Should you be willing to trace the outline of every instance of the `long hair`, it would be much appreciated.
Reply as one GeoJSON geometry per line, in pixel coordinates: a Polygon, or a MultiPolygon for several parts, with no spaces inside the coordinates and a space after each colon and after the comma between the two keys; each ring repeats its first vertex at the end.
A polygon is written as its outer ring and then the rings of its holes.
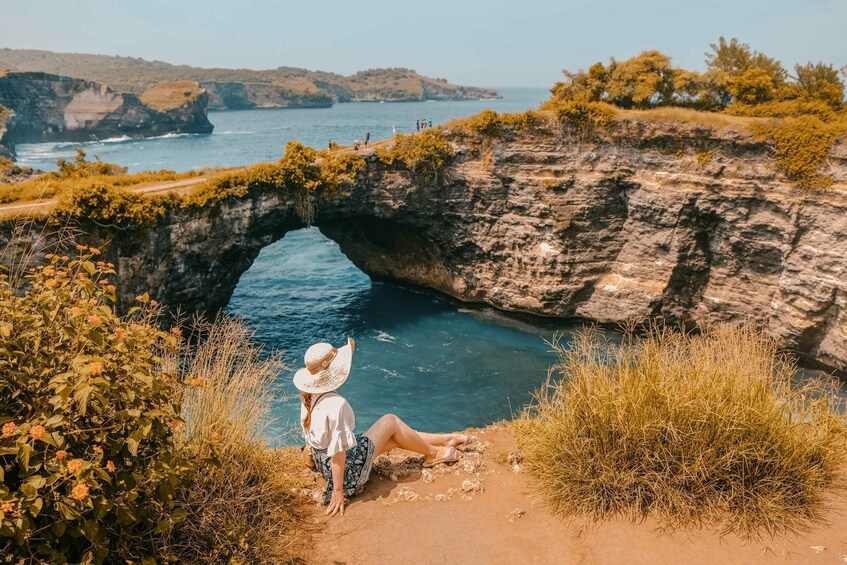
{"type": "Polygon", "coordinates": [[[304,428],[309,428],[311,422],[312,408],[313,410],[312,399],[313,401],[312,394],[305,392],[301,392],[300,395],[301,400],[307,411],[306,415],[302,423],[304,428]]]}

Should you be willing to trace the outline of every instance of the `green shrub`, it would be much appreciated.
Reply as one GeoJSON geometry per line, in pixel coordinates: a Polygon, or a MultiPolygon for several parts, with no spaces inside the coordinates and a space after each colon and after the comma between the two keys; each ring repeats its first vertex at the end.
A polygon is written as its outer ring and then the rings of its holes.
{"type": "Polygon", "coordinates": [[[100,175],[122,175],[127,173],[128,168],[118,165],[101,162],[98,157],[92,162],[86,161],[87,153],[81,148],[77,148],[75,157],[73,162],[69,162],[63,159],[56,160],[59,171],[51,174],[58,178],[69,178],[88,177],[100,175]]]}
{"type": "Polygon", "coordinates": [[[613,121],[615,115],[614,110],[607,104],[599,102],[591,102],[583,100],[571,100],[560,103],[556,107],[556,113],[559,120],[562,123],[571,125],[584,132],[586,132],[604,127],[613,121]]]}
{"type": "Polygon", "coordinates": [[[500,116],[501,121],[505,127],[515,127],[519,130],[530,130],[538,126],[541,122],[541,118],[537,112],[530,110],[520,113],[507,113],[500,116]]]}
{"type": "Polygon", "coordinates": [[[503,123],[501,118],[496,111],[488,109],[468,119],[466,123],[466,127],[473,132],[484,137],[499,137],[502,131],[503,123]]]}
{"type": "Polygon", "coordinates": [[[341,154],[334,152],[321,152],[292,141],[287,144],[283,157],[276,163],[261,163],[244,168],[236,172],[220,176],[209,181],[184,200],[184,204],[202,206],[208,203],[232,197],[241,198],[256,191],[271,190],[281,191],[296,198],[299,215],[305,222],[310,223],[315,212],[311,194],[319,191],[324,197],[334,196],[342,186],[354,184],[357,178],[366,168],[365,160],[354,154],[341,154]]]}
{"type": "Polygon", "coordinates": [[[800,530],[822,517],[829,488],[845,488],[838,471],[844,461],[845,421],[837,412],[838,399],[823,381],[800,388],[792,381],[796,367],[777,353],[777,344],[750,327],[724,326],[710,328],[698,335],[656,329],[641,339],[628,334],[619,345],[605,341],[594,329],[576,336],[569,349],[557,345],[563,382],[540,392],[537,404],[515,424],[526,467],[553,513],[563,516],[587,516],[600,521],[620,514],[639,520],[652,514],[668,528],[709,525],[750,537],[800,530]]]}
{"type": "Polygon", "coordinates": [[[104,185],[97,184],[92,186],[81,185],[63,196],[54,211],[54,220],[62,224],[69,219],[88,219],[106,227],[113,227],[121,229],[153,226],[165,213],[164,198],[127,192],[104,185]]]}
{"type": "Polygon", "coordinates": [[[729,107],[726,112],[733,115],[755,117],[794,117],[802,115],[813,115],[825,121],[831,121],[835,119],[837,114],[830,106],[823,101],[805,98],[788,99],[753,105],[737,103],[729,107]]]}
{"type": "Polygon", "coordinates": [[[160,354],[176,347],[178,338],[155,328],[156,306],[144,296],[125,318],[116,316],[111,305],[115,301],[114,271],[109,263],[95,262],[100,250],[81,247],[81,254],[72,260],[48,254],[48,264],[28,272],[29,289],[17,294],[5,275],[0,283],[0,426],[0,554],[11,561],[45,563],[120,561],[150,557],[149,537],[156,528],[183,515],[172,499],[183,475],[190,469],[175,441],[172,428],[180,418],[180,387],[173,374],[160,372],[160,354]]]}
{"type": "Polygon", "coordinates": [[[400,135],[396,136],[394,143],[389,150],[378,150],[376,154],[382,163],[389,167],[401,167],[409,173],[413,181],[428,184],[437,184],[443,179],[445,171],[452,160],[453,151],[440,129],[428,129],[418,134],[400,135]]]}
{"type": "Polygon", "coordinates": [[[827,160],[831,146],[836,138],[847,133],[847,120],[826,123],[814,115],[802,115],[796,117],[772,120],[762,125],[755,126],[754,131],[760,137],[774,145],[777,168],[798,185],[803,188],[826,188],[833,183],[833,179],[821,173],[821,169],[827,160]]]}

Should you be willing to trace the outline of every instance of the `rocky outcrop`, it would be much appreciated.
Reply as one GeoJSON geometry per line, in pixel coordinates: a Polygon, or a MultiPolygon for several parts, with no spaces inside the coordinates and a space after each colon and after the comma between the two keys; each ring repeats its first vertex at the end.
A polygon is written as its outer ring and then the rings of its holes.
{"type": "MultiPolygon", "coordinates": [[[[808,361],[847,371],[847,147],[841,140],[831,153],[829,173],[838,181],[830,190],[800,191],[775,172],[769,147],[745,132],[687,124],[626,121],[597,137],[553,127],[496,140],[453,137],[456,159],[442,185],[418,185],[401,172],[387,170],[372,157],[366,174],[355,188],[320,205],[314,222],[364,273],[436,289],[464,301],[483,302],[505,310],[609,322],[664,320],[700,325],[724,321],[755,321],[808,361]]],[[[264,246],[301,226],[293,201],[274,190],[204,207],[173,212],[153,232],[131,235],[94,233],[94,239],[114,239],[110,252],[119,267],[122,303],[127,306],[138,291],[147,290],[174,307],[212,312],[226,304],[238,280],[264,246]]]]}
{"type": "Polygon", "coordinates": [[[203,93],[182,106],[165,111],[160,111],[143,104],[136,95],[117,92],[103,84],[51,74],[25,72],[0,74],[0,103],[15,112],[16,122],[13,138],[16,143],[55,141],[84,141],[114,137],[144,137],[175,133],[210,133],[213,128],[206,115],[207,95],[203,93]]]}
{"type": "Polygon", "coordinates": [[[14,159],[15,153],[14,143],[12,136],[16,123],[15,113],[0,104],[0,158],[10,159],[14,159]]]}
{"type": "Polygon", "coordinates": [[[304,92],[296,92],[277,84],[252,82],[230,82],[208,81],[200,84],[209,94],[209,109],[214,110],[261,108],[316,108],[331,107],[333,103],[333,97],[327,93],[319,90],[304,92]]]}

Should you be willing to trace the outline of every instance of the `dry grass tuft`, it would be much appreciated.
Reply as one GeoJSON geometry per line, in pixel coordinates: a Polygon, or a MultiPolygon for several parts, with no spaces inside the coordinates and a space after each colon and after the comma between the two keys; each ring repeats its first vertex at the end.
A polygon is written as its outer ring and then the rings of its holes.
{"type": "Polygon", "coordinates": [[[166,111],[180,107],[196,99],[203,91],[198,83],[194,81],[171,81],[157,84],[146,91],[140,96],[140,100],[147,105],[161,111],[166,111]]]}
{"type": "Polygon", "coordinates": [[[305,508],[300,492],[306,485],[305,465],[297,451],[269,449],[261,439],[268,423],[270,404],[274,397],[274,381],[283,366],[279,355],[266,355],[254,341],[254,334],[240,320],[222,318],[213,323],[195,323],[191,342],[197,343],[179,358],[169,359],[170,364],[179,364],[189,386],[183,397],[186,448],[195,456],[198,467],[189,486],[176,492],[176,500],[187,512],[186,519],[169,525],[167,540],[159,555],[181,562],[200,563],[280,563],[293,561],[302,549],[307,533],[302,530],[305,508]]]}
{"type": "Polygon", "coordinates": [[[556,514],[563,516],[587,516],[597,521],[621,514],[637,520],[652,515],[670,529],[694,526],[718,527],[723,533],[734,532],[748,539],[800,531],[822,518],[829,489],[845,489],[837,471],[844,461],[845,429],[831,382],[820,380],[796,388],[792,383],[795,365],[777,352],[775,343],[751,327],[717,326],[695,335],[657,328],[641,339],[628,335],[620,346],[605,341],[596,329],[578,335],[569,350],[555,344],[561,358],[557,367],[565,379],[560,385],[540,391],[537,404],[515,424],[527,468],[535,476],[538,490],[556,514]]]}
{"type": "Polygon", "coordinates": [[[708,126],[720,129],[727,127],[752,131],[752,127],[767,120],[762,118],[738,116],[679,107],[659,107],[647,110],[627,110],[619,108],[613,109],[617,119],[653,121],[681,122],[708,126]]]}

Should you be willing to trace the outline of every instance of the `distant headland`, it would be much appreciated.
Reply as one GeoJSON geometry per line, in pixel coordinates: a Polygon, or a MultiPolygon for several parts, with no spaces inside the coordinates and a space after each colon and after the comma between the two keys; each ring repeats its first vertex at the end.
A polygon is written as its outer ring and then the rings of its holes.
{"type": "Polygon", "coordinates": [[[288,67],[264,70],[213,68],[203,68],[128,57],[2,48],[0,52],[0,70],[40,72],[67,76],[107,84],[116,90],[140,95],[158,83],[188,80],[198,82],[209,94],[208,109],[215,110],[272,107],[327,107],[336,102],[386,101],[465,100],[501,97],[494,89],[455,85],[442,78],[429,78],[407,68],[389,68],[365,70],[348,76],[327,72],[288,67]]]}

